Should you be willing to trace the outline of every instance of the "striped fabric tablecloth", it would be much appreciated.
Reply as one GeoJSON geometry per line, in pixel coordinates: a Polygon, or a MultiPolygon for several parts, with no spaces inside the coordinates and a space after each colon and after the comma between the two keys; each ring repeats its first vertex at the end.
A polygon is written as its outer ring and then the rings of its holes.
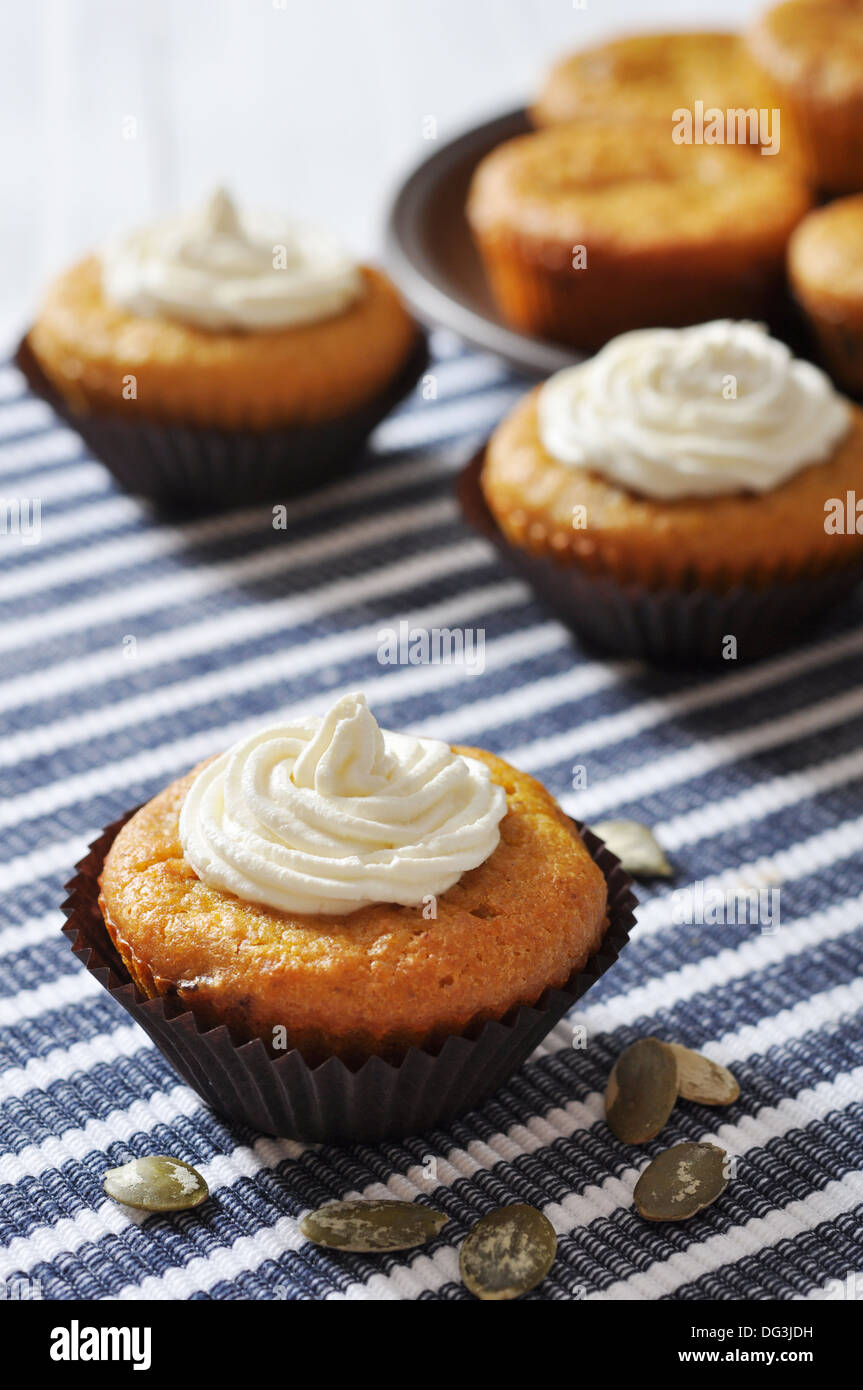
{"type": "Polygon", "coordinates": [[[587,655],[462,523],[451,493],[455,474],[525,384],[441,334],[434,340],[436,392],[419,393],[377,431],[370,460],[352,478],[289,505],[287,530],[276,530],[266,507],[182,525],[157,524],[25,390],[13,367],[0,369],[0,494],[4,502],[40,499],[42,538],[0,533],[0,766],[0,1287],[59,1299],[462,1299],[456,1250],[465,1231],[489,1207],[515,1200],[542,1206],[559,1232],[559,1258],[533,1299],[716,1299],[863,1296],[863,747],[863,610],[859,600],[789,656],[711,677],[667,673],[587,655]],[[336,691],[363,687],[383,725],[485,746],[543,779],[570,812],[590,821],[629,816],[653,825],[677,872],[668,885],[640,889],[639,926],[620,961],[495,1099],[448,1130],[381,1147],[307,1147],[231,1127],[208,1110],[74,959],[60,931],[63,884],[93,834],[201,758],[290,707],[320,712],[336,691]],[[680,1104],[660,1139],[643,1151],[619,1145],[603,1122],[602,1092],[613,1059],[627,1043],[649,1033],[699,1047],[736,1070],[742,1098],[727,1112],[680,1104]],[[402,1257],[335,1256],[306,1244],[296,1224],[303,1210],[349,1194],[413,1199],[420,1194],[452,1218],[434,1245],[402,1257]],[[684,1139],[715,1141],[736,1158],[734,1179],[717,1205],[683,1225],[650,1225],[633,1214],[631,1190],[648,1154],[684,1139]],[[214,1196],[198,1213],[141,1219],[103,1197],[103,1170],[151,1152],[171,1152],[202,1170],[214,1196]],[[413,625],[482,628],[486,634],[485,671],[468,677],[458,666],[380,666],[377,633],[405,618],[413,625]],[[781,926],[681,923],[674,892],[698,884],[710,889],[779,888],[781,926]],[[573,767],[586,768],[587,787],[573,792],[573,767]]]}

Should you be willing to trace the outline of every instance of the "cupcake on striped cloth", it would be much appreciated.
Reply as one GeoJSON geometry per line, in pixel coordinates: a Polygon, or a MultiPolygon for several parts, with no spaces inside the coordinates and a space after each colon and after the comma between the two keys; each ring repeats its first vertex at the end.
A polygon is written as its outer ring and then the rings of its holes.
{"type": "Polygon", "coordinates": [[[415,381],[424,360],[424,342],[392,284],[380,270],[356,264],[330,235],[283,218],[241,214],[227,193],[219,190],[198,210],[132,232],[64,272],[50,288],[20,353],[20,364],[36,390],[47,397],[126,486],[160,500],[227,505],[288,493],[348,456],[415,381]]]}
{"type": "Polygon", "coordinates": [[[172,1061],[213,1106],[262,1130],[309,1139],[377,1138],[429,1128],[469,1108],[496,1089],[623,948],[631,919],[629,881],[595,836],[580,832],[541,785],[489,753],[381,730],[360,694],[339,699],[322,718],[299,718],[265,729],[181,778],[98,840],[79,869],[66,907],[73,944],[172,1061]]]}
{"type": "Polygon", "coordinates": [[[827,526],[831,501],[858,487],[863,469],[863,412],[836,392],[826,375],[751,322],[719,321],[686,329],[643,330],[620,336],[587,362],[564,370],[524,398],[494,433],[482,461],[478,487],[462,486],[468,511],[574,627],[605,648],[697,664],[756,656],[794,641],[803,626],[851,589],[863,573],[863,536],[827,526]]]}

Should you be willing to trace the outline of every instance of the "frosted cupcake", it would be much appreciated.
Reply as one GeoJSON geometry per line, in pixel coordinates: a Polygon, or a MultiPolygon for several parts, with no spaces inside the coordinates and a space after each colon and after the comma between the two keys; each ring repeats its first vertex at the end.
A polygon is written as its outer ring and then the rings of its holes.
{"type": "Polygon", "coordinates": [[[334,1055],[359,1063],[371,1054],[397,1057],[539,998],[546,988],[563,984],[599,945],[606,917],[606,885],[571,822],[533,779],[482,751],[381,731],[361,695],[341,698],[323,718],[302,719],[263,730],[168,788],[134,816],[116,838],[101,877],[103,915],[114,942],[139,987],[150,996],[171,991],[206,1027],[226,1023],[236,1038],[273,1041],[276,1029],[285,1029],[285,1042],[316,1062],[334,1055]]]}
{"type": "Polygon", "coordinates": [[[721,658],[723,637],[736,637],[740,657],[794,638],[794,623],[817,612],[829,596],[853,585],[860,572],[863,536],[838,533],[824,525],[830,501],[858,485],[863,467],[863,412],[839,395],[824,374],[751,322],[718,321],[683,330],[646,330],[621,336],[591,360],[563,371],[524,399],[494,434],[486,452],[481,481],[486,504],[511,554],[541,576],[545,593],[564,605],[571,619],[604,644],[654,654],[721,658]],[[602,595],[615,599],[614,613],[603,608],[602,595]]]}
{"type": "Polygon", "coordinates": [[[595,836],[578,829],[541,785],[488,752],[381,730],[361,694],[340,698],[322,718],[298,718],[264,729],[170,785],[140,810],[105,831],[79,866],[66,907],[74,949],[213,1107],[269,1132],[308,1138],[379,1138],[439,1124],[489,1095],[616,957],[626,940],[634,906],[628,880],[595,836]]]}
{"type": "Polygon", "coordinates": [[[151,444],[145,482],[160,459],[152,457],[154,437],[168,451],[156,482],[181,481],[190,465],[200,491],[223,485],[225,468],[235,470],[238,501],[272,483],[266,449],[275,447],[285,481],[318,433],[323,442],[314,462],[326,462],[340,444],[354,445],[405,388],[404,374],[418,345],[417,331],[392,284],[379,270],[356,264],[330,235],[282,218],[241,214],[227,194],[219,191],[200,210],[131,232],[63,273],[51,287],[27,339],[27,349],[60,406],[86,436],[93,427],[110,464],[122,466],[110,444],[110,424],[124,427],[127,441],[151,444]],[[187,438],[171,430],[221,433],[222,451],[200,448],[192,463],[187,438]]]}

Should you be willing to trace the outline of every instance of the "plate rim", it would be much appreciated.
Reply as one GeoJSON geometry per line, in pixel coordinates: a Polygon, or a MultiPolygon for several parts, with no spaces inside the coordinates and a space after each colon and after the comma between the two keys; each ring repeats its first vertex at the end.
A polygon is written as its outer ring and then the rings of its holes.
{"type": "MultiPolygon", "coordinates": [[[[523,373],[543,377],[584,360],[584,354],[557,343],[523,334],[485,315],[451,294],[435,281],[409,244],[409,226],[416,219],[418,201],[437,165],[450,165],[458,156],[470,153],[473,146],[483,146],[497,129],[504,131],[520,119],[527,120],[527,107],[518,106],[464,129],[411,166],[399,182],[389,200],[385,224],[385,249],[387,264],[400,291],[418,318],[429,327],[442,327],[454,332],[470,346],[500,357],[523,373]]],[[[501,141],[509,137],[502,132],[501,141]]]]}

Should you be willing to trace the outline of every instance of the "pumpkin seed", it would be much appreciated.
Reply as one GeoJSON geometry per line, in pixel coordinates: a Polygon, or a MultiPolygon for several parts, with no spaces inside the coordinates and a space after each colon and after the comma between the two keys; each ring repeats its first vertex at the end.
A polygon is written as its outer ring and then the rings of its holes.
{"type": "Polygon", "coordinates": [[[307,1239],[324,1247],[357,1253],[394,1251],[412,1248],[423,1244],[437,1234],[449,1219],[446,1215],[421,1205],[393,1200],[352,1200],[328,1204],[305,1216],[300,1222],[300,1230],[307,1239]]]}
{"type": "Polygon", "coordinates": [[[739,1098],[740,1090],[737,1080],[728,1069],[709,1058],[679,1044],[668,1044],[676,1058],[678,1069],[678,1094],[681,1098],[710,1106],[722,1106],[731,1104],[739,1098]]]}
{"type": "Polygon", "coordinates": [[[602,839],[609,850],[619,858],[624,871],[638,877],[671,877],[674,871],[664,852],[650,829],[635,820],[611,820],[591,825],[593,832],[602,839]]]}
{"type": "Polygon", "coordinates": [[[515,1299],[531,1290],[543,1280],[551,1267],[556,1254],[557,1240],[554,1228],[542,1212],[527,1204],[514,1204],[498,1208],[486,1214],[470,1231],[461,1248],[460,1269],[462,1280],[471,1293],[484,1302],[515,1299]]]}
{"type": "Polygon", "coordinates": [[[675,1146],[665,1151],[652,1161],[640,1176],[634,1190],[634,1201],[640,1215],[652,1221],[675,1221],[687,1219],[712,1203],[721,1195],[727,1185],[726,1152],[714,1144],[687,1142],[675,1146]]]}
{"type": "Polygon", "coordinates": [[[138,1210],[160,1212],[185,1210],[199,1205],[210,1195],[207,1183],[197,1170],[184,1162],[167,1155],[139,1157],[122,1166],[107,1170],[104,1176],[104,1192],[115,1201],[138,1210]]]}
{"type": "Polygon", "coordinates": [[[677,1099],[678,1091],[677,1061],[670,1047],[652,1036],[631,1044],[618,1058],[610,1075],[605,1098],[607,1121],[615,1136],[624,1143],[641,1144],[655,1137],[665,1125],[677,1099]]]}

